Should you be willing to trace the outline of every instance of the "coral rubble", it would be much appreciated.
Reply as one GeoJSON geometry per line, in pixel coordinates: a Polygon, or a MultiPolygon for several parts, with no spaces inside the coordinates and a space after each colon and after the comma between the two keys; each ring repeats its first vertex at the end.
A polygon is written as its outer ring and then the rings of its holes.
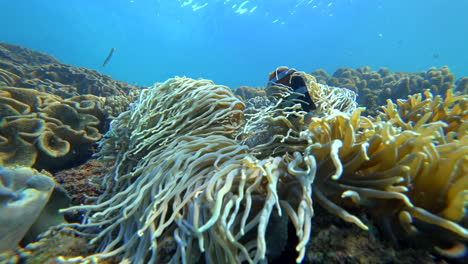
{"type": "Polygon", "coordinates": [[[61,184],[70,196],[72,199],[72,204],[74,205],[87,204],[91,202],[87,200],[87,197],[95,197],[100,194],[100,190],[98,186],[92,185],[91,186],[90,182],[93,177],[97,178],[101,176],[107,169],[104,164],[94,159],[92,159],[79,166],[69,169],[60,171],[54,174],[53,176],[57,183],[61,184]]]}

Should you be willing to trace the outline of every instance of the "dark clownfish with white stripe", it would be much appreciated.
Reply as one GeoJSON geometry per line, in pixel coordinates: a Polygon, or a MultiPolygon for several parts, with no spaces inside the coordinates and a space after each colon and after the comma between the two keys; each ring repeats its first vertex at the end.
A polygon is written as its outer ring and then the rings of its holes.
{"type": "Polygon", "coordinates": [[[269,75],[269,85],[280,84],[285,85],[289,87],[296,93],[300,94],[302,95],[292,94],[290,99],[298,99],[302,101],[301,103],[302,109],[307,112],[311,112],[317,108],[315,104],[308,93],[307,86],[303,77],[299,75],[292,75],[297,72],[295,69],[290,68],[282,66],[283,67],[279,67],[269,75]]]}

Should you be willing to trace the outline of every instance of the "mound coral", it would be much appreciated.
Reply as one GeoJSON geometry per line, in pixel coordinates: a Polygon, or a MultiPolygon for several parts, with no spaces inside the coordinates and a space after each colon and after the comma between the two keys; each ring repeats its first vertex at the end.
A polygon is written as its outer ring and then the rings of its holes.
{"type": "Polygon", "coordinates": [[[92,94],[98,96],[122,96],[137,88],[122,82],[113,80],[109,76],[101,74],[96,71],[64,64],[63,64],[52,56],[16,45],[0,42],[0,67],[5,73],[11,77],[17,77],[14,83],[8,85],[25,88],[33,88],[40,91],[56,94],[64,98],[68,98],[84,94],[92,94]],[[68,89],[63,89],[63,86],[68,87],[68,89]]]}
{"type": "Polygon", "coordinates": [[[133,263],[157,263],[165,259],[175,263],[196,263],[202,254],[208,263],[258,263],[268,256],[279,255],[286,242],[288,219],[294,227],[299,241],[296,248],[299,253],[298,262],[303,258],[310,232],[312,215],[311,186],[315,173],[315,159],[311,156],[302,156],[299,152],[292,155],[289,163],[280,157],[259,160],[249,154],[248,146],[238,144],[234,138],[241,124],[244,106],[227,87],[215,85],[210,81],[175,78],[142,92],[138,100],[129,111],[122,114],[113,122],[110,130],[101,144],[102,150],[98,155],[100,159],[115,165],[104,177],[102,183],[107,188],[94,205],[82,206],[69,209],[83,209],[88,211],[84,224],[76,227],[88,230],[93,227],[103,227],[90,242],[99,244],[99,253],[88,258],[118,256],[126,257],[133,263]],[[174,252],[166,256],[161,245],[166,239],[175,240],[174,252]]]}
{"type": "Polygon", "coordinates": [[[0,87],[0,117],[2,121],[0,125],[0,164],[4,166],[25,166],[51,170],[62,168],[80,156],[80,151],[86,151],[101,137],[105,116],[101,109],[100,99],[92,95],[75,97],[64,100],[59,97],[29,89],[10,87],[0,87]]]}
{"type": "Polygon", "coordinates": [[[265,96],[265,92],[263,89],[250,87],[246,86],[242,86],[233,90],[234,94],[240,98],[241,100],[246,101],[253,98],[257,97],[261,97],[265,96]]]}
{"type": "Polygon", "coordinates": [[[337,69],[331,77],[324,70],[318,70],[311,73],[321,83],[341,87],[345,87],[354,90],[360,95],[358,99],[359,105],[367,107],[366,112],[370,114],[375,115],[379,106],[384,105],[386,99],[390,99],[394,100],[407,97],[409,95],[422,92],[426,89],[437,95],[444,95],[448,89],[452,88],[460,92],[464,91],[462,78],[455,83],[455,79],[454,74],[450,73],[449,68],[445,66],[439,69],[435,68],[431,68],[427,71],[423,72],[410,73],[402,72],[391,72],[386,68],[382,68],[377,71],[372,71],[368,66],[355,69],[357,70],[344,67],[337,69]]]}

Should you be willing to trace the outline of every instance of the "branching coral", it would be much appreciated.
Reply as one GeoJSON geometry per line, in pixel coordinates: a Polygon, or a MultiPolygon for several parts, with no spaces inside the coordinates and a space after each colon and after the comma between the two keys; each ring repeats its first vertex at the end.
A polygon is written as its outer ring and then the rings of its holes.
{"type": "Polygon", "coordinates": [[[268,250],[276,244],[284,244],[288,218],[296,229],[298,261],[302,260],[310,234],[312,213],[311,187],[315,174],[315,158],[298,153],[285,157],[268,158],[259,160],[250,155],[248,146],[238,144],[233,138],[241,124],[243,105],[227,87],[215,85],[211,81],[176,78],[142,92],[137,102],[113,122],[111,129],[101,144],[100,158],[116,166],[106,174],[102,182],[107,188],[94,205],[77,207],[88,211],[85,222],[76,228],[103,227],[90,242],[99,244],[99,253],[91,257],[123,256],[133,263],[156,263],[167,257],[173,263],[196,263],[203,252],[207,263],[259,263],[269,255],[279,254],[268,250]],[[161,253],[161,242],[168,238],[175,239],[175,253],[168,257],[161,253]],[[276,230],[273,235],[266,232],[272,228],[276,230]]]}

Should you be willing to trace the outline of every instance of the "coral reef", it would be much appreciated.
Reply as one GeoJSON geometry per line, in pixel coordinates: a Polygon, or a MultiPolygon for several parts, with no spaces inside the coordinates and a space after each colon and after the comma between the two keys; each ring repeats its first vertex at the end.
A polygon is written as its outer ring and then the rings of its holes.
{"type": "Polygon", "coordinates": [[[94,70],[63,64],[51,56],[46,54],[30,50],[26,48],[6,43],[0,42],[0,68],[8,72],[22,78],[10,85],[25,88],[33,88],[40,91],[59,95],[64,98],[68,98],[85,94],[91,94],[103,97],[128,95],[131,90],[138,90],[137,87],[118,81],[111,79],[110,76],[104,75],[94,70]]]}
{"type": "Polygon", "coordinates": [[[0,87],[0,117],[2,121],[0,125],[0,164],[4,166],[26,166],[40,169],[55,170],[70,166],[90,155],[92,144],[101,138],[101,134],[105,127],[106,116],[101,109],[101,102],[96,96],[86,95],[69,98],[64,100],[60,97],[30,89],[10,87],[0,87]]]}
{"type": "MultiPolygon", "coordinates": [[[[340,206],[360,208],[373,216],[384,233],[398,243],[410,239],[425,241],[424,246],[435,247],[439,254],[457,257],[448,250],[451,246],[462,248],[468,239],[466,220],[466,205],[468,201],[468,136],[468,99],[466,95],[454,95],[453,88],[449,88],[444,96],[438,95],[434,97],[428,89],[422,94],[411,95],[407,100],[397,100],[398,106],[389,100],[381,113],[374,117],[362,117],[363,107],[345,114],[332,108],[324,116],[319,113],[308,120],[305,112],[298,111],[300,104],[280,103],[289,99],[295,91],[279,84],[266,94],[277,98],[278,102],[247,114],[239,139],[251,148],[256,157],[281,156],[297,152],[315,157],[317,164],[317,171],[313,187],[313,200],[331,213],[366,230],[369,225],[340,206]],[[443,236],[431,236],[437,230],[444,232],[443,236]]],[[[333,99],[328,99],[330,105],[337,105],[333,99]]]]}
{"type": "Polygon", "coordinates": [[[60,259],[67,258],[71,258],[91,254],[94,249],[92,246],[87,244],[86,238],[80,237],[73,233],[61,231],[50,235],[43,238],[37,242],[31,243],[19,254],[19,258],[23,260],[22,263],[29,264],[45,264],[49,263],[51,264],[60,263],[60,259]]]}
{"type": "Polygon", "coordinates": [[[29,88],[59,96],[66,99],[78,96],[91,94],[99,97],[106,98],[104,108],[110,116],[115,116],[128,107],[129,103],[135,99],[140,89],[136,86],[130,85],[124,82],[114,80],[109,76],[100,73],[94,70],[69,65],[61,63],[50,55],[30,50],[26,48],[11,44],[0,42],[0,86],[6,86],[24,88],[29,88]]]}
{"type": "MultiPolygon", "coordinates": [[[[68,230],[60,230],[52,227],[48,232],[42,234],[40,240],[29,244],[23,248],[18,248],[14,251],[10,251],[0,254],[0,263],[17,264],[15,263],[32,264],[55,264],[67,262],[72,263],[84,263],[81,256],[91,254],[96,250],[93,246],[88,244],[88,240],[68,230]]],[[[96,260],[92,263],[101,264],[117,264],[122,262],[115,258],[109,258],[105,260],[96,260]]]]}
{"type": "Polygon", "coordinates": [[[241,100],[246,101],[253,98],[257,97],[261,97],[265,96],[265,92],[264,89],[259,88],[255,88],[246,86],[242,86],[233,90],[234,94],[240,98],[241,100]]]}
{"type": "Polygon", "coordinates": [[[30,49],[16,45],[4,42],[0,42],[0,57],[3,63],[6,61],[16,65],[26,65],[37,66],[49,64],[59,63],[59,61],[52,56],[41,52],[34,51],[30,49]]]}
{"type": "Polygon", "coordinates": [[[455,89],[463,94],[468,94],[468,77],[463,77],[459,79],[455,82],[457,89],[455,89]]]}
{"type": "Polygon", "coordinates": [[[40,173],[34,169],[23,167],[18,167],[11,170],[0,166],[0,253],[14,249],[21,240],[33,241],[39,233],[47,230],[50,227],[63,222],[63,217],[58,213],[58,209],[69,206],[68,201],[68,197],[63,190],[58,187],[50,175],[44,172],[40,173]]]}
{"type": "Polygon", "coordinates": [[[448,89],[453,88],[458,91],[465,91],[463,78],[457,81],[455,86],[455,77],[446,66],[439,69],[435,68],[431,68],[427,71],[423,72],[410,73],[402,72],[391,72],[386,68],[382,68],[377,71],[371,71],[369,66],[365,67],[354,69],[344,67],[339,69],[331,76],[323,70],[317,70],[311,73],[321,83],[339,87],[345,87],[355,91],[359,94],[358,103],[362,106],[366,106],[368,114],[375,115],[378,107],[385,104],[385,99],[390,99],[395,100],[401,98],[405,98],[409,95],[422,92],[426,89],[430,89],[433,94],[444,95],[448,89]]]}
{"type": "MultiPolygon", "coordinates": [[[[70,216],[70,223],[51,231],[42,241],[27,247],[22,257],[35,263],[47,260],[80,262],[183,263],[256,263],[290,261],[309,263],[411,263],[445,263],[429,256],[429,249],[443,257],[460,258],[467,252],[468,226],[466,211],[468,200],[468,102],[465,78],[454,83],[454,77],[446,67],[413,74],[391,72],[384,68],[374,73],[367,67],[356,70],[341,68],[331,78],[325,71],[315,71],[313,76],[293,70],[286,80],[271,81],[264,90],[241,89],[237,92],[209,81],[177,77],[143,90],[135,102],[111,122],[110,128],[100,142],[98,160],[54,176],[73,194],[75,206],[61,211],[70,216]],[[365,108],[356,108],[360,97],[360,103],[371,107],[372,116],[364,117],[365,108]],[[70,253],[52,248],[63,243],[70,253]],[[303,107],[307,95],[315,107],[303,107]],[[84,185],[90,174],[95,174],[91,185],[84,185]],[[379,236],[387,237],[393,243],[383,244],[379,236]],[[83,194],[98,196],[85,202],[83,194]],[[385,104],[380,111],[375,106],[385,104]],[[395,250],[399,246],[410,249],[395,250]],[[314,209],[321,214],[317,219],[314,209]]],[[[90,132],[99,125],[92,121],[99,102],[119,101],[118,97],[97,98],[89,95],[64,99],[29,89],[13,88],[23,78],[25,70],[19,67],[0,67],[1,101],[0,111],[9,125],[2,124],[0,147],[6,142],[27,143],[14,148],[19,155],[34,148],[37,153],[46,149],[53,155],[59,155],[73,146],[64,136],[66,127],[90,132]],[[69,120],[83,122],[79,125],[68,124],[69,120]],[[63,117],[72,112],[79,116],[63,117]],[[53,141],[55,148],[46,146],[53,141]]],[[[32,75],[66,81],[42,71],[32,75]]],[[[62,86],[65,92],[74,88],[62,86]]]]}

